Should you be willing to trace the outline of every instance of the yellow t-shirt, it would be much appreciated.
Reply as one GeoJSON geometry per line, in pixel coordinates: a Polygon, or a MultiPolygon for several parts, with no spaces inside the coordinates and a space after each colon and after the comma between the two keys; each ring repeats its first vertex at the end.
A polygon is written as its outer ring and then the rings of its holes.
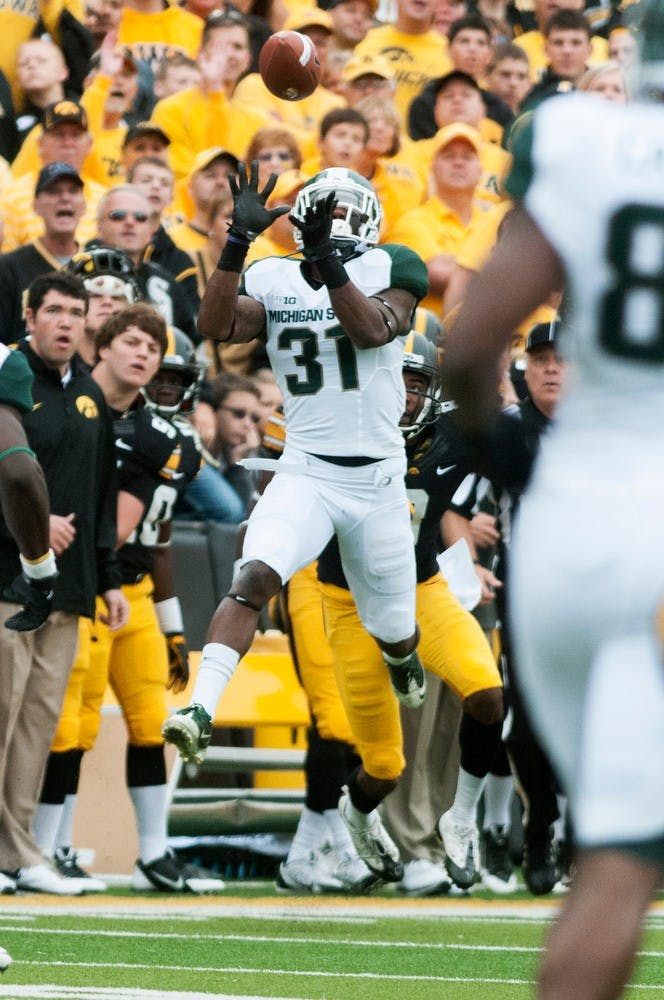
{"type": "Polygon", "coordinates": [[[383,211],[382,232],[388,233],[403,215],[418,207],[425,197],[425,187],[417,173],[406,165],[391,158],[383,157],[378,160],[370,181],[380,201],[383,211]]]}
{"type": "MultiPolygon", "coordinates": [[[[4,218],[5,234],[2,248],[3,252],[7,252],[27,243],[43,234],[44,226],[42,218],[35,214],[32,207],[37,176],[37,172],[29,172],[7,185],[0,195],[0,215],[4,218]]],[[[81,246],[96,235],[96,214],[98,202],[107,189],[89,178],[83,176],[84,184],[83,191],[86,203],[86,209],[76,231],[76,239],[81,246]]]]}
{"type": "Polygon", "coordinates": [[[198,153],[214,146],[221,146],[242,160],[253,134],[260,128],[270,123],[267,114],[257,109],[237,106],[233,99],[228,99],[222,92],[207,94],[197,86],[169,96],[159,101],[152,112],[151,120],[164,130],[171,140],[169,151],[169,161],[177,179],[186,177],[191,171],[194,159],[198,153]]]}
{"type": "Polygon", "coordinates": [[[62,13],[65,8],[80,22],[84,23],[84,7],[83,0],[31,0],[31,2],[4,2],[0,10],[0,36],[2,40],[0,47],[0,69],[5,75],[11,87],[14,104],[14,108],[17,113],[23,108],[23,95],[18,85],[16,73],[16,62],[18,50],[21,44],[30,38],[40,16],[43,20],[48,33],[55,42],[59,44],[58,23],[62,13]]]}
{"type": "MultiPolygon", "coordinates": [[[[532,82],[539,82],[548,64],[548,59],[545,49],[545,37],[540,31],[530,31],[514,39],[515,44],[519,45],[528,55],[530,63],[530,74],[532,82]]],[[[608,41],[600,36],[592,36],[591,40],[592,48],[589,64],[596,64],[608,60],[608,41]]]]}
{"type": "MultiPolygon", "coordinates": [[[[497,203],[504,200],[503,183],[512,161],[512,155],[505,150],[491,142],[483,142],[480,156],[482,167],[482,174],[475,196],[491,203],[497,203]]],[[[434,155],[439,146],[438,132],[434,137],[413,143],[409,151],[411,167],[417,172],[423,183],[429,185],[429,176],[434,155]]]]}
{"type": "Polygon", "coordinates": [[[396,82],[395,102],[401,115],[403,125],[407,128],[408,110],[411,103],[431,80],[444,75],[453,68],[447,52],[447,40],[433,30],[417,35],[409,34],[399,31],[392,25],[387,25],[370,29],[366,36],[356,47],[354,51],[358,57],[380,53],[393,64],[396,82]]]}
{"type": "Polygon", "coordinates": [[[142,13],[125,5],[118,31],[118,44],[129,47],[135,57],[148,62],[154,71],[168,50],[178,50],[195,59],[198,54],[204,23],[198,16],[185,10],[177,4],[173,4],[155,13],[142,13]]]}
{"type": "Polygon", "coordinates": [[[478,271],[484,266],[496,242],[499,228],[504,217],[512,207],[512,203],[507,200],[493,206],[480,217],[470,226],[457,254],[456,263],[467,270],[478,271]]]}
{"type": "Polygon", "coordinates": [[[168,228],[168,234],[176,245],[181,249],[190,254],[195,251],[203,249],[207,244],[207,236],[196,229],[187,221],[175,223],[168,228]]]}
{"type": "MultiPolygon", "coordinates": [[[[455,256],[470,226],[483,214],[483,209],[473,206],[471,222],[466,226],[453,211],[437,196],[433,196],[417,208],[407,213],[401,218],[387,235],[387,242],[403,244],[416,251],[426,263],[442,253],[455,256]]],[[[442,299],[438,294],[430,293],[419,305],[432,311],[437,316],[441,315],[442,299]]]]}

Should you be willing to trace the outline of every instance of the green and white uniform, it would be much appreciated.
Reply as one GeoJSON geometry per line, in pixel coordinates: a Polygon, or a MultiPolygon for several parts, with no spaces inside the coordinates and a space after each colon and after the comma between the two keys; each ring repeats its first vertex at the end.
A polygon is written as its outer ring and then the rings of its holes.
{"type": "MultiPolygon", "coordinates": [[[[402,368],[404,337],[380,347],[358,351],[340,326],[325,286],[313,287],[304,276],[301,261],[290,258],[268,258],[251,266],[244,275],[243,291],[263,304],[266,312],[268,356],[283,394],[287,431],[286,446],[273,478],[250,517],[241,561],[260,560],[273,568],[284,582],[317,557],[335,532],[348,581],[366,630],[387,642],[398,642],[414,632],[415,571],[408,505],[404,484],[405,450],[399,423],[405,404],[402,368]]],[[[367,297],[394,288],[409,290],[418,302],[427,292],[428,281],[424,261],[406,247],[386,245],[366,251],[344,264],[351,280],[367,297]]]]}
{"type": "Polygon", "coordinates": [[[561,259],[567,275],[570,310],[560,350],[571,362],[570,377],[550,434],[543,438],[539,463],[517,520],[513,550],[513,606],[519,668],[534,718],[569,795],[580,845],[622,844],[664,852],[664,682],[661,641],[654,625],[664,599],[664,172],[664,108],[660,105],[614,105],[585,94],[547,100],[517,141],[514,167],[507,185],[512,196],[521,200],[561,259]]]}

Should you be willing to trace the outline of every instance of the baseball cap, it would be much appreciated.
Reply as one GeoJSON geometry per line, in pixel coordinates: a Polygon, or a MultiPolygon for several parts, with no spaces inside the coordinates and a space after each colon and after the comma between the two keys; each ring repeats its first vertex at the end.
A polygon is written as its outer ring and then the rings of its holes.
{"type": "Polygon", "coordinates": [[[278,176],[275,186],[268,199],[268,203],[287,197],[300,189],[311,177],[298,169],[291,169],[285,171],[278,176]]]}
{"type": "Polygon", "coordinates": [[[481,138],[477,130],[467,124],[460,122],[455,122],[439,130],[435,137],[435,146],[436,150],[440,150],[450,143],[455,140],[462,139],[471,145],[480,156],[482,148],[481,138]]]}
{"type": "Polygon", "coordinates": [[[557,317],[546,323],[539,323],[532,327],[527,336],[525,348],[526,352],[530,351],[539,346],[544,345],[556,346],[558,337],[560,322],[557,317]]]}
{"type": "Polygon", "coordinates": [[[239,162],[237,157],[229,151],[219,146],[211,147],[198,153],[194,159],[189,175],[193,174],[204,169],[217,160],[224,158],[232,163],[234,170],[238,170],[239,162]]]}
{"type": "Polygon", "coordinates": [[[333,23],[329,14],[325,11],[316,7],[311,8],[301,8],[291,13],[285,22],[282,30],[286,30],[301,31],[307,27],[312,27],[317,26],[323,28],[332,34],[333,28],[333,23]]]}
{"type": "Polygon", "coordinates": [[[449,85],[454,82],[462,82],[467,84],[472,87],[480,93],[482,93],[482,90],[476,79],[471,75],[459,69],[454,69],[449,72],[435,81],[435,94],[437,95],[449,85]]]}
{"type": "Polygon", "coordinates": [[[354,55],[345,65],[342,72],[342,81],[351,82],[363,76],[374,75],[392,81],[394,77],[393,67],[389,60],[377,53],[363,56],[354,55]]]}
{"type": "Polygon", "coordinates": [[[152,135],[158,137],[166,146],[170,145],[171,140],[167,134],[155,123],[148,121],[141,121],[128,129],[123,141],[123,149],[134,139],[146,135],[152,135]]]}
{"type": "Polygon", "coordinates": [[[84,183],[79,174],[74,167],[63,161],[55,161],[42,168],[39,173],[35,188],[35,196],[46,190],[56,181],[62,178],[69,178],[75,181],[82,188],[84,183]]]}
{"type": "Polygon", "coordinates": [[[44,112],[43,125],[43,130],[48,131],[63,123],[69,123],[78,124],[82,130],[88,130],[88,122],[86,113],[84,109],[81,105],[74,101],[66,99],[48,105],[44,112]]]}

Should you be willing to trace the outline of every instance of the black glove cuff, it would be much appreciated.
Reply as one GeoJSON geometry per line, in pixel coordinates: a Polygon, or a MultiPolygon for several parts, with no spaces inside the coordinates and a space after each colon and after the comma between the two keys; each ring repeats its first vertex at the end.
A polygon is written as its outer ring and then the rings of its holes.
{"type": "Polygon", "coordinates": [[[341,287],[350,281],[349,277],[341,260],[334,254],[314,262],[323,282],[328,289],[333,290],[341,287]]]}
{"type": "Polygon", "coordinates": [[[217,265],[217,269],[241,274],[244,264],[250,244],[241,240],[234,236],[229,232],[226,243],[223,249],[217,265]]]}

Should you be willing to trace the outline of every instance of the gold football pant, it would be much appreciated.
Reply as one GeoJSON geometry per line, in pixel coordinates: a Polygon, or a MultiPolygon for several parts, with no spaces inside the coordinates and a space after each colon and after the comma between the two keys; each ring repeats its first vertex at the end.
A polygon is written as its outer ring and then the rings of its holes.
{"type": "Polygon", "coordinates": [[[166,641],[160,630],[152,598],[153,584],[151,577],[147,576],[137,584],[123,585],[122,589],[130,604],[128,623],[116,632],[110,632],[98,617],[106,608],[98,599],[96,622],[81,620],[79,628],[79,650],[69,682],[57,731],[52,747],[53,752],[62,752],[73,749],[89,750],[94,745],[101,721],[101,710],[107,683],[111,686],[123,713],[128,733],[128,743],[137,746],[161,745],[161,727],[167,715],[166,700],[166,687],[168,679],[168,658],[166,641]]]}
{"type": "MultiPolygon", "coordinates": [[[[330,584],[321,584],[326,632],[331,649],[340,696],[347,715],[357,748],[367,772],[374,777],[387,780],[397,780],[404,766],[398,703],[392,691],[388,672],[377,644],[363,629],[350,592],[330,584]]],[[[478,623],[460,604],[440,574],[416,586],[417,619],[421,632],[418,653],[425,668],[439,677],[463,700],[478,691],[502,686],[501,678],[490,648],[478,623]]]]}

